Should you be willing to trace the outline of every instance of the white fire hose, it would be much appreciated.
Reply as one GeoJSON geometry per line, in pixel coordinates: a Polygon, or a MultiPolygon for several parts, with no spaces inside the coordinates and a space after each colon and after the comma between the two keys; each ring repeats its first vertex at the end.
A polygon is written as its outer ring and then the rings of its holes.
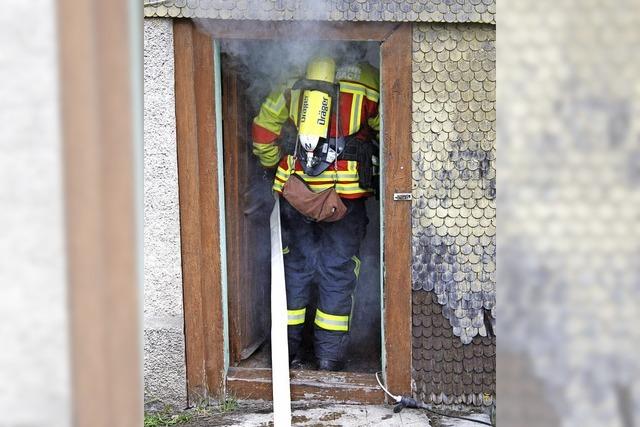
{"type": "Polygon", "coordinates": [[[272,374],[274,427],[291,427],[291,406],[289,374],[289,363],[287,329],[287,311],[284,266],[282,249],[279,196],[275,194],[275,202],[270,219],[271,253],[271,319],[272,323],[271,330],[272,374]]]}

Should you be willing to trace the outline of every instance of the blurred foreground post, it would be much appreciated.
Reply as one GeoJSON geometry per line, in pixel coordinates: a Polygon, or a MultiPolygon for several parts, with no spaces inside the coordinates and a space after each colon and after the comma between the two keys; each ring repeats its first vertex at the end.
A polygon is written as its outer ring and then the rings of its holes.
{"type": "Polygon", "coordinates": [[[125,0],[97,1],[58,0],[58,24],[62,105],[63,155],[65,164],[66,232],[68,260],[68,292],[71,326],[71,356],[73,421],[76,426],[142,426],[142,404],[136,252],[134,145],[135,138],[132,102],[135,96],[132,92],[129,5],[125,0]]]}

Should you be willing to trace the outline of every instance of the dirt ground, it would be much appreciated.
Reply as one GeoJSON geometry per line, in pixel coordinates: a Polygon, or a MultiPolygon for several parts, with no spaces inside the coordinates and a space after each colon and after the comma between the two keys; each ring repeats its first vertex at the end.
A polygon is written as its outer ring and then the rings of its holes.
{"type": "MultiPolygon", "coordinates": [[[[476,427],[482,425],[473,422],[437,416],[421,410],[411,409],[405,409],[399,413],[394,413],[392,405],[338,405],[314,402],[299,403],[295,402],[292,408],[292,425],[309,427],[324,426],[393,426],[456,427],[476,427]]],[[[256,401],[242,401],[234,403],[233,408],[226,408],[228,412],[220,412],[220,408],[213,406],[191,410],[192,420],[179,425],[187,427],[231,426],[264,427],[273,426],[272,415],[272,407],[270,402],[256,401]]],[[[489,415],[473,408],[468,410],[448,411],[443,412],[451,413],[489,422],[489,415]]]]}

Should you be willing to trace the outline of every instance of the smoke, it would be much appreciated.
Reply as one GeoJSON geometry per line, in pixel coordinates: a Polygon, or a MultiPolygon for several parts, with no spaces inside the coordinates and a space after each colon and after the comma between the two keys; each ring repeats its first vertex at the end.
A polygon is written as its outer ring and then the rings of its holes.
{"type": "MultiPolygon", "coordinates": [[[[338,65],[363,61],[368,62],[375,67],[379,68],[379,42],[358,42],[315,40],[302,40],[298,37],[302,34],[319,34],[318,24],[309,21],[291,32],[291,40],[222,40],[220,44],[224,67],[232,67],[241,73],[242,79],[247,85],[246,95],[252,108],[257,109],[271,91],[275,90],[290,79],[304,77],[307,62],[315,56],[321,55],[333,57],[338,65]]],[[[194,19],[195,23],[201,30],[211,33],[216,21],[205,19],[194,19]]]]}

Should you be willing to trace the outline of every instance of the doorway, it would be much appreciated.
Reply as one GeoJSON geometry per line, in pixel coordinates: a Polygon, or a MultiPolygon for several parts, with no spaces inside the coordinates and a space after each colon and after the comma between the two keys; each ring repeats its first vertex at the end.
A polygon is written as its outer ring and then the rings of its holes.
{"type": "MultiPolygon", "coordinates": [[[[379,367],[388,386],[397,393],[410,393],[411,387],[411,201],[405,196],[411,193],[411,25],[392,23],[315,23],[312,30],[302,22],[210,21],[204,32],[187,19],[176,19],[174,23],[176,102],[176,119],[185,328],[187,387],[189,402],[194,403],[204,396],[220,397],[228,392],[241,399],[271,399],[270,369],[266,367],[242,367],[241,363],[258,354],[268,332],[263,314],[250,318],[236,316],[237,325],[231,325],[230,313],[235,310],[249,311],[250,307],[240,305],[241,285],[234,301],[229,263],[237,262],[236,270],[260,279],[261,247],[259,243],[251,244],[251,238],[265,226],[257,212],[268,207],[257,208],[264,200],[248,191],[237,192],[235,202],[226,191],[226,181],[234,179],[240,184],[255,176],[248,172],[234,176],[225,167],[238,163],[234,171],[250,171],[252,158],[245,145],[222,145],[232,132],[237,140],[249,134],[244,124],[251,115],[242,99],[243,84],[239,76],[223,79],[220,46],[225,40],[290,40],[293,33],[297,39],[377,42],[380,46],[382,116],[381,141],[381,192],[380,243],[377,254],[382,253],[378,295],[382,295],[380,310],[380,356],[376,355],[376,367],[360,368],[358,372],[322,372],[307,370],[291,371],[291,399],[330,399],[335,402],[374,403],[385,399],[371,371],[379,367]],[[255,251],[250,257],[229,251],[227,226],[244,231],[235,235],[250,239],[235,243],[235,247],[255,251]],[[231,329],[235,327],[249,332],[234,344],[231,329]],[[228,222],[227,204],[235,203],[236,219],[228,222]],[[223,90],[239,99],[234,103],[223,105],[223,90]],[[222,114],[231,107],[238,109],[232,114],[222,114]]],[[[265,295],[264,281],[247,291],[254,300],[265,295]]],[[[261,185],[268,187],[270,180],[264,179],[261,185]]]]}

